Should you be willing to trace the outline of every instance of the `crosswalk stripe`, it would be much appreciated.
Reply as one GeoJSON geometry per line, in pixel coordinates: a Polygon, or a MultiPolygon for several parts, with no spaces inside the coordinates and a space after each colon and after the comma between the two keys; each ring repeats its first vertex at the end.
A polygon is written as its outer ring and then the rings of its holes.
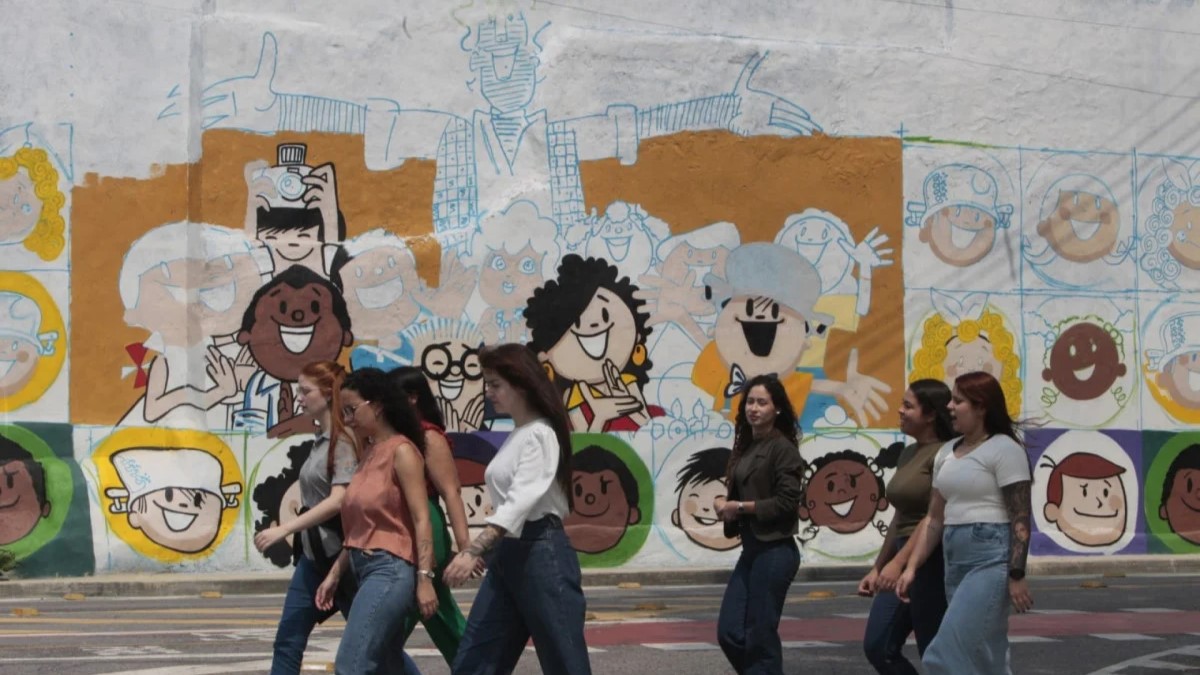
{"type": "Polygon", "coordinates": [[[704,651],[719,650],[718,646],[710,643],[696,642],[690,643],[646,643],[641,646],[653,649],[667,651],[704,651]]]}
{"type": "Polygon", "coordinates": [[[1134,633],[1094,633],[1090,636],[1102,639],[1114,641],[1139,641],[1160,640],[1160,637],[1134,633]]]}

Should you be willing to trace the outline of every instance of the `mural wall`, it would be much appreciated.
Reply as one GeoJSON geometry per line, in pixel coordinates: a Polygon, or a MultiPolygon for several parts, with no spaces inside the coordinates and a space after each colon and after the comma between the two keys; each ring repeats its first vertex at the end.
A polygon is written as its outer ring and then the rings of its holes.
{"type": "Polygon", "coordinates": [[[739,9],[697,2],[681,13],[631,3],[475,2],[347,4],[286,16],[183,1],[131,12],[121,4],[83,20],[67,2],[21,7],[0,37],[28,51],[29,65],[0,79],[0,454],[0,547],[16,552],[27,577],[146,570],[271,570],[291,563],[286,547],[257,553],[253,534],[297,515],[297,473],[313,443],[294,384],[304,364],[332,358],[354,368],[419,366],[431,383],[452,434],[466,512],[474,528],[491,512],[482,472],[512,425],[484,403],[479,347],[508,340],[529,343],[560,390],[575,429],[575,510],[565,526],[585,568],[731,565],[740,542],[724,538],[711,501],[724,492],[734,410],[750,377],[777,373],[801,417],[807,483],[798,538],[805,564],[865,563],[876,555],[893,514],[883,489],[893,470],[899,402],[908,381],[987,370],[1001,381],[1011,413],[1032,423],[1026,440],[1035,478],[1035,555],[1200,554],[1200,349],[1200,129],[1185,88],[1191,2],[1067,3],[1059,16],[1037,3],[1000,13],[864,0],[739,9]]]}

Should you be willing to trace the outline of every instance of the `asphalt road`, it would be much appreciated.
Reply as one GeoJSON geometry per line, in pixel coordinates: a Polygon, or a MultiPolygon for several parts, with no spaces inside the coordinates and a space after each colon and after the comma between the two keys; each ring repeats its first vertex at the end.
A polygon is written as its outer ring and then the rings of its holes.
{"type": "MultiPolygon", "coordinates": [[[[252,596],[151,598],[17,599],[0,601],[0,674],[187,675],[266,672],[282,596],[252,596]]],[[[1102,578],[1103,588],[1084,588],[1085,578],[1059,577],[1033,580],[1037,612],[1012,618],[1012,671],[1018,675],[1200,673],[1200,576],[1102,578]]],[[[587,588],[589,619],[587,630],[594,673],[683,673],[701,675],[731,672],[715,644],[714,626],[723,588],[717,585],[630,588],[587,588]]],[[[853,583],[805,583],[792,588],[781,627],[787,673],[832,674],[870,673],[859,647],[869,601],[855,596],[853,583]]],[[[334,658],[343,624],[337,616],[318,629],[309,645],[305,666],[322,673],[334,658]]],[[[425,674],[448,673],[448,669],[420,628],[407,646],[425,674]]],[[[516,672],[539,673],[535,654],[529,650],[516,672]]],[[[466,612],[473,591],[457,594],[466,612]]]]}

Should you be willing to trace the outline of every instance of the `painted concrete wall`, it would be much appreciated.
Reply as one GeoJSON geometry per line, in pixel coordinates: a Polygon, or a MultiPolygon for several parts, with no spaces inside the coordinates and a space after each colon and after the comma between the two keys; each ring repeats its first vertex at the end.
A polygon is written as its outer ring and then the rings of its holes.
{"type": "Polygon", "coordinates": [[[721,537],[710,510],[732,439],[729,406],[749,376],[778,372],[801,416],[809,480],[800,538],[806,563],[866,562],[876,553],[893,512],[880,488],[893,472],[881,451],[898,440],[896,407],[908,381],[986,369],[1001,379],[1011,412],[1038,423],[1027,436],[1035,479],[1035,554],[1200,553],[1200,300],[1200,114],[1196,105],[1198,11],[1192,2],[1018,1],[965,8],[950,2],[468,2],[380,3],[357,0],[338,3],[29,3],[8,9],[0,38],[13,57],[0,82],[0,469],[0,545],[19,554],[26,576],[130,571],[275,569],[287,556],[256,553],[253,533],[294,513],[292,483],[311,439],[295,407],[295,374],[304,363],[332,357],[355,367],[422,366],[451,422],[468,511],[477,523],[489,507],[478,483],[506,428],[482,403],[476,348],[492,341],[530,341],[542,354],[576,422],[578,512],[569,524],[584,566],[703,566],[731,564],[738,543],[721,537]]]}

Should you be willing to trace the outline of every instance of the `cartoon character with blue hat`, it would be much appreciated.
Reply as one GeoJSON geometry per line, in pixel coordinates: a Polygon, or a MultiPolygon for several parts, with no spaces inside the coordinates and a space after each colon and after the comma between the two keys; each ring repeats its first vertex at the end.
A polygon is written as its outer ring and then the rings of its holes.
{"type": "Polygon", "coordinates": [[[41,332],[42,316],[41,308],[30,297],[11,291],[1,291],[0,296],[0,399],[12,396],[26,386],[36,372],[39,358],[54,354],[59,336],[57,331],[41,332]]]}
{"type": "Polygon", "coordinates": [[[978,262],[992,250],[996,236],[996,228],[1009,228],[1013,205],[999,203],[999,188],[993,176],[978,167],[964,164],[948,164],[933,170],[926,178],[923,185],[923,201],[909,201],[907,207],[906,226],[920,227],[919,240],[927,244],[939,259],[950,265],[965,267],[978,262]]]}
{"type": "Polygon", "coordinates": [[[1146,350],[1149,369],[1157,371],[1156,382],[1177,404],[1192,409],[1200,409],[1200,310],[1177,315],[1165,321],[1160,328],[1160,348],[1146,350]]]}

